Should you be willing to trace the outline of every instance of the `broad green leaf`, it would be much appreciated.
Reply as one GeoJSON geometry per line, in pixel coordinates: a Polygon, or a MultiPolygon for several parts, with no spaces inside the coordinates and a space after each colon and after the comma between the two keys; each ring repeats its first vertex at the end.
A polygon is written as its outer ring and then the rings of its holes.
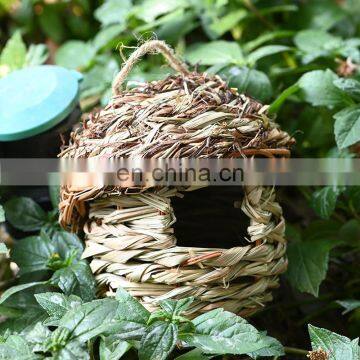
{"type": "Polygon", "coordinates": [[[125,30],[125,24],[115,24],[102,29],[97,33],[92,42],[94,48],[98,51],[103,48],[105,47],[113,40],[123,31],[125,30]]]}
{"type": "Polygon", "coordinates": [[[30,282],[32,283],[27,283],[11,287],[4,292],[2,294],[0,298],[0,304],[4,303],[5,301],[15,294],[26,289],[37,286],[42,285],[43,285],[47,282],[30,282]]]}
{"type": "Polygon", "coordinates": [[[0,57],[0,66],[7,66],[10,71],[21,69],[25,65],[26,57],[26,47],[22,39],[20,31],[16,31],[8,41],[2,51],[0,57]]]}
{"type": "Polygon", "coordinates": [[[32,351],[35,352],[41,351],[44,352],[45,350],[45,345],[46,341],[50,338],[51,334],[50,330],[40,322],[39,322],[24,336],[26,337],[26,341],[32,346],[32,351]]]}
{"type": "Polygon", "coordinates": [[[342,314],[346,314],[356,309],[359,309],[360,307],[360,300],[356,300],[351,299],[347,300],[340,300],[336,302],[343,307],[345,309],[342,314]]]}
{"type": "Polygon", "coordinates": [[[298,84],[301,90],[304,100],[308,102],[314,106],[325,106],[331,108],[339,106],[343,106],[351,103],[351,99],[344,93],[332,83],[338,78],[336,74],[328,69],[324,71],[320,70],[311,71],[306,73],[299,79],[298,84]]]}
{"type": "Polygon", "coordinates": [[[309,29],[307,30],[303,30],[296,34],[294,38],[295,44],[302,53],[303,55],[303,62],[308,63],[314,60],[319,57],[328,56],[342,45],[342,39],[338,37],[332,35],[324,31],[320,30],[313,30],[309,29]]]}
{"type": "Polygon", "coordinates": [[[35,231],[40,230],[41,227],[46,224],[47,220],[47,216],[45,212],[35,201],[30,198],[24,197],[19,197],[11,199],[4,204],[5,213],[7,219],[14,227],[23,231],[35,231]]]}
{"type": "Polygon", "coordinates": [[[42,359],[43,357],[39,355],[34,354],[24,338],[19,335],[10,335],[4,343],[0,343],[0,358],[3,359],[29,360],[33,360],[42,359]]]}
{"type": "Polygon", "coordinates": [[[116,299],[119,305],[116,312],[115,319],[115,323],[108,327],[107,333],[112,334],[117,334],[118,337],[123,340],[132,339],[138,339],[144,334],[150,315],[149,311],[144,308],[140,303],[123,289],[119,288],[116,293],[116,299]]]}
{"type": "Polygon", "coordinates": [[[343,149],[352,145],[360,141],[360,104],[355,106],[347,107],[334,115],[335,121],[334,129],[336,142],[339,149],[343,149]]]}
{"type": "Polygon", "coordinates": [[[246,10],[242,9],[237,9],[239,10],[232,11],[228,13],[224,16],[211,23],[208,27],[211,32],[215,34],[216,34],[216,38],[220,37],[228,31],[229,31],[233,28],[240,22],[247,17],[248,13],[246,10]]]}
{"type": "Polygon", "coordinates": [[[83,251],[84,247],[82,242],[76,234],[64,231],[56,231],[52,237],[51,241],[54,245],[57,253],[64,259],[67,258],[73,249],[76,249],[77,253],[77,259],[80,259],[81,255],[83,251]]]}
{"type": "Polygon", "coordinates": [[[4,316],[7,318],[16,318],[22,315],[23,314],[23,310],[13,307],[3,306],[5,305],[0,305],[0,315],[4,316]]]}
{"type": "Polygon", "coordinates": [[[341,226],[339,233],[339,237],[345,244],[353,247],[358,248],[360,247],[360,220],[356,219],[352,219],[341,226]]]}
{"type": "Polygon", "coordinates": [[[303,5],[294,20],[296,21],[296,25],[301,26],[301,28],[310,28],[315,29],[328,30],[335,26],[335,24],[342,20],[346,16],[346,12],[342,6],[338,6],[338,4],[331,1],[312,1],[303,5]]]}
{"type": "Polygon", "coordinates": [[[110,337],[103,338],[100,340],[99,351],[100,360],[117,360],[121,358],[127,351],[131,349],[132,345],[127,342],[122,340],[120,340],[115,337],[110,336],[110,337]]]}
{"type": "Polygon", "coordinates": [[[47,265],[49,260],[56,251],[54,245],[48,240],[44,237],[36,236],[32,236],[23,239],[17,242],[14,247],[12,251],[12,257],[13,261],[17,263],[20,268],[20,273],[23,274],[36,271],[44,270],[48,269],[47,265]]]}
{"type": "Polygon", "coordinates": [[[347,78],[339,78],[334,81],[334,85],[352,97],[355,101],[360,101],[360,81],[359,81],[355,79],[347,78]]]}
{"type": "Polygon", "coordinates": [[[106,0],[100,7],[95,10],[94,15],[97,20],[104,26],[115,24],[125,24],[128,16],[132,9],[132,4],[131,0],[106,0]]]}
{"type": "Polygon", "coordinates": [[[359,343],[358,345],[359,339],[350,340],[350,339],[344,336],[339,335],[323,328],[319,328],[309,324],[308,328],[311,341],[312,349],[316,350],[320,348],[326,351],[329,357],[329,360],[360,360],[359,343]]]}
{"type": "Polygon", "coordinates": [[[293,242],[289,244],[287,253],[289,260],[289,265],[287,273],[287,276],[292,286],[302,292],[306,292],[318,297],[320,283],[325,279],[328,267],[329,253],[332,248],[338,244],[337,242],[326,239],[322,239],[318,240],[293,242]]]}
{"type": "Polygon", "coordinates": [[[37,17],[40,27],[40,28],[45,35],[57,43],[62,43],[66,37],[67,30],[64,26],[61,12],[59,12],[57,6],[43,6],[41,13],[37,17]]]}
{"type": "Polygon", "coordinates": [[[230,87],[235,87],[241,95],[243,93],[261,101],[267,101],[271,97],[273,92],[272,87],[270,80],[266,74],[262,72],[255,69],[251,69],[247,67],[239,67],[234,66],[223,69],[218,73],[222,78],[226,80],[230,87]]]}
{"type": "Polygon", "coordinates": [[[97,64],[93,67],[84,75],[84,79],[81,85],[81,98],[84,98],[96,95],[101,94],[108,89],[111,88],[111,83],[119,69],[117,62],[113,58],[109,58],[102,62],[97,64]]]}
{"type": "Polygon", "coordinates": [[[48,52],[46,45],[42,44],[35,45],[31,44],[26,54],[25,65],[28,66],[35,66],[43,64],[47,59],[49,55],[48,52]]]}
{"type": "Polygon", "coordinates": [[[284,348],[280,342],[276,339],[268,336],[267,339],[268,344],[261,349],[248,354],[251,358],[256,359],[260,357],[279,357],[284,355],[284,348]]]}
{"type": "Polygon", "coordinates": [[[89,265],[85,260],[81,260],[68,266],[58,270],[54,273],[51,279],[51,284],[58,286],[67,296],[73,294],[78,296],[85,301],[89,301],[94,299],[96,290],[95,281],[89,265]]]}
{"type": "Polygon", "coordinates": [[[60,320],[66,313],[68,311],[82,304],[82,299],[75,295],[65,296],[64,294],[52,292],[43,293],[35,294],[35,298],[42,308],[54,319],[60,320]]]}
{"type": "Polygon", "coordinates": [[[179,315],[183,312],[186,311],[193,301],[194,299],[193,297],[189,297],[184,299],[176,300],[168,299],[160,301],[159,305],[160,305],[162,309],[171,314],[174,316],[179,315]]]}
{"type": "Polygon", "coordinates": [[[220,40],[207,43],[199,43],[191,45],[187,50],[185,54],[185,58],[192,64],[210,65],[223,64],[235,64],[242,63],[244,60],[241,48],[236,42],[233,42],[220,40]]]}
{"type": "Polygon", "coordinates": [[[153,22],[156,18],[160,16],[174,11],[177,9],[182,8],[187,6],[187,0],[169,0],[165,1],[161,0],[148,0],[141,5],[134,9],[135,16],[139,19],[143,20],[148,23],[153,22]]]}
{"type": "Polygon", "coordinates": [[[253,64],[254,64],[261,59],[268,56],[280,53],[281,52],[287,51],[291,50],[291,48],[287,46],[279,45],[266,45],[255,50],[249,54],[246,58],[248,63],[253,64]]]}
{"type": "Polygon", "coordinates": [[[103,333],[114,320],[117,309],[119,305],[115,299],[111,299],[102,299],[83,304],[67,312],[61,319],[59,323],[59,326],[66,328],[72,333],[72,340],[75,340],[81,343],[89,340],[103,333]]]}
{"type": "Polygon", "coordinates": [[[54,353],[53,358],[55,360],[91,360],[88,347],[85,344],[78,341],[69,341],[65,346],[61,348],[56,352],[54,353]]]}
{"type": "Polygon", "coordinates": [[[178,333],[178,329],[176,325],[170,322],[156,322],[151,325],[143,336],[141,340],[140,347],[138,352],[139,360],[164,360],[168,357],[175,347],[177,341],[178,333]]]}
{"type": "Polygon", "coordinates": [[[338,196],[341,192],[340,188],[332,186],[328,186],[313,192],[312,197],[311,204],[317,215],[324,219],[329,219],[335,209],[338,196]]]}
{"type": "Polygon", "coordinates": [[[60,47],[56,53],[55,58],[55,62],[57,65],[65,67],[70,69],[83,70],[87,68],[90,64],[94,57],[96,52],[92,44],[77,40],[71,40],[66,42],[60,47]]]}
{"type": "Polygon", "coordinates": [[[193,346],[200,349],[207,354],[235,354],[240,355],[255,352],[269,346],[269,339],[266,335],[262,334],[245,320],[234,314],[220,309],[216,309],[199,316],[192,321],[195,327],[195,331],[193,335],[185,335],[180,338],[186,342],[188,346],[193,346]]]}
{"type": "Polygon", "coordinates": [[[210,356],[203,354],[203,352],[199,349],[193,349],[186,353],[179,356],[174,359],[177,360],[208,360],[212,358],[214,356],[210,356]]]}

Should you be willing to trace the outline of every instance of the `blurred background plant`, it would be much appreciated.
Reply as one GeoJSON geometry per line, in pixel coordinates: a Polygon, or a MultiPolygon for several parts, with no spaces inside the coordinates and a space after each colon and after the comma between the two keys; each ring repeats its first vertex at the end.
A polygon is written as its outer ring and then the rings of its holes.
{"type": "MultiPolygon", "coordinates": [[[[149,38],[160,38],[170,43],[185,60],[199,70],[218,74],[240,91],[270,105],[270,110],[284,129],[296,137],[297,145],[293,155],[297,157],[354,157],[360,154],[360,0],[354,0],[122,0],[68,0],[64,1],[0,0],[0,78],[13,70],[46,62],[81,71],[85,75],[81,87],[81,105],[84,111],[105,105],[109,100],[111,83],[123,60],[132,49],[149,38]]],[[[289,225],[287,229],[290,242],[288,253],[290,266],[282,287],[275,295],[275,301],[254,318],[255,322],[285,344],[309,349],[305,326],[310,322],[353,338],[360,333],[360,214],[360,189],[356,187],[334,187],[316,188],[281,188],[280,199],[289,225]]],[[[151,56],[137,65],[129,78],[128,86],[163,77],[171,72],[159,56],[151,56]]]]}

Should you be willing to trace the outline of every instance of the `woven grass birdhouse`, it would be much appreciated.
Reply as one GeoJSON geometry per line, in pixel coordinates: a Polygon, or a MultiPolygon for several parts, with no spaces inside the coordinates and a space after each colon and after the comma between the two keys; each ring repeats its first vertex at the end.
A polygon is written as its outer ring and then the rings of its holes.
{"type": "MultiPolygon", "coordinates": [[[[182,188],[161,186],[141,189],[136,194],[125,188],[111,186],[79,189],[62,186],[61,224],[75,228],[82,224],[85,235],[86,248],[83,257],[90,259],[92,270],[96,277],[100,296],[111,296],[120,286],[137,298],[150,310],[156,308],[159,300],[170,298],[196,297],[187,315],[192,316],[220,307],[246,317],[271,300],[271,290],[278,286],[279,274],[285,271],[287,264],[285,255],[286,243],[284,236],[285,225],[281,207],[276,201],[274,189],[260,186],[247,186],[221,194],[221,188],[216,187],[216,197],[220,202],[208,205],[203,201],[213,199],[207,192],[201,198],[201,190],[189,192],[182,188]],[[238,233],[233,242],[227,242],[230,226],[216,218],[199,224],[197,218],[213,209],[217,210],[217,216],[226,222],[234,204],[238,205],[230,228],[238,226],[246,232],[240,237],[238,233]],[[181,216],[187,216],[189,222],[185,240],[179,240],[177,224],[183,223],[181,216]],[[212,241],[207,241],[207,227],[211,228],[212,241]],[[221,202],[230,194],[232,198],[225,205],[221,202]],[[194,200],[190,197],[199,191],[199,197],[194,200]],[[197,243],[197,237],[200,233],[205,236],[197,243]],[[245,227],[239,223],[241,219],[245,221],[245,227]],[[181,201],[187,206],[181,208],[181,201]]],[[[256,156],[268,157],[289,156],[293,139],[279,128],[267,115],[267,106],[238,93],[217,76],[189,71],[185,65],[176,58],[172,50],[160,41],[149,41],[135,51],[114,80],[112,100],[105,108],[89,116],[82,129],[73,133],[71,142],[59,156],[69,158],[230,158],[256,156]],[[178,73],[163,80],[147,83],[130,90],[122,91],[120,87],[134,64],[140,57],[149,52],[160,52],[178,73]]]]}

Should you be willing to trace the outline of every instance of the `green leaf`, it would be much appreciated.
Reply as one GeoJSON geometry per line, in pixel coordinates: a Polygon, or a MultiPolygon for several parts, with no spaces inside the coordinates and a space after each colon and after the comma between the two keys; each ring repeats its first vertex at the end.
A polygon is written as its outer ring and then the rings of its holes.
{"type": "Polygon", "coordinates": [[[95,10],[94,15],[97,20],[104,26],[115,24],[125,24],[128,16],[132,9],[132,4],[131,0],[106,0],[100,7],[95,10]]]}
{"type": "Polygon", "coordinates": [[[267,339],[267,345],[261,349],[250,353],[248,355],[253,358],[256,359],[259,357],[279,357],[284,355],[284,348],[280,342],[276,339],[268,336],[267,339]]]}
{"type": "Polygon", "coordinates": [[[27,66],[34,66],[41,65],[47,60],[48,56],[49,56],[47,47],[43,44],[35,45],[31,44],[29,48],[26,55],[25,64],[27,66]]]}
{"type": "Polygon", "coordinates": [[[228,13],[224,16],[211,23],[208,28],[215,36],[214,37],[218,38],[235,27],[237,24],[247,17],[248,13],[246,10],[242,9],[237,9],[239,10],[232,11],[228,13]]]}
{"type": "Polygon", "coordinates": [[[88,360],[92,359],[90,357],[89,350],[85,344],[78,341],[71,341],[67,343],[66,344],[66,345],[54,353],[53,359],[56,360],[88,360]]]}
{"type": "Polygon", "coordinates": [[[194,300],[194,298],[193,297],[183,298],[185,299],[176,300],[168,299],[160,301],[159,304],[161,307],[163,309],[174,316],[179,315],[188,309],[191,304],[194,300]]]}
{"type": "Polygon", "coordinates": [[[268,337],[258,331],[244,319],[222,309],[216,309],[199,316],[192,321],[195,327],[195,331],[193,335],[186,335],[181,337],[181,340],[185,341],[188,346],[193,346],[198,348],[205,353],[210,354],[235,354],[240,355],[255,352],[268,346],[270,341],[268,337]]]}
{"type": "Polygon", "coordinates": [[[34,352],[45,352],[45,345],[46,341],[50,338],[51,334],[50,330],[40,322],[39,322],[27,333],[26,334],[26,339],[29,344],[31,344],[33,353],[34,352]]]}
{"type": "Polygon", "coordinates": [[[57,65],[65,67],[71,69],[80,70],[80,71],[85,69],[89,66],[95,55],[96,51],[92,44],[77,40],[71,40],[66,42],[60,47],[56,53],[55,58],[55,62],[57,65]]]}
{"type": "Polygon", "coordinates": [[[51,284],[58,286],[67,296],[73,294],[78,296],[85,301],[89,301],[94,299],[96,290],[95,281],[89,265],[85,260],[81,260],[68,266],[58,270],[54,273],[51,279],[51,284]]]}
{"type": "Polygon", "coordinates": [[[150,312],[143,307],[140,303],[123,289],[119,288],[116,293],[116,299],[119,305],[115,316],[115,323],[111,325],[108,329],[107,333],[112,334],[117,334],[118,337],[123,340],[132,339],[139,339],[144,333],[150,316],[150,312]]]}
{"type": "Polygon", "coordinates": [[[74,249],[78,252],[76,258],[80,260],[84,247],[82,242],[76,234],[60,230],[55,232],[51,240],[52,243],[55,247],[57,253],[65,260],[71,254],[74,249]]]}
{"type": "Polygon", "coordinates": [[[175,360],[208,360],[212,358],[214,356],[208,356],[204,354],[203,353],[200,349],[194,349],[190,351],[175,358],[175,360]]]}
{"type": "Polygon", "coordinates": [[[140,347],[138,352],[139,360],[164,360],[168,357],[175,347],[177,341],[178,333],[178,329],[176,325],[172,323],[168,322],[156,322],[149,327],[144,335],[141,340],[140,347]]]}
{"type": "Polygon", "coordinates": [[[329,357],[329,360],[359,360],[360,356],[358,343],[359,339],[350,340],[350,339],[344,336],[339,335],[323,328],[319,328],[309,324],[308,329],[311,341],[312,349],[316,350],[320,348],[326,351],[329,357]]]}
{"type": "Polygon", "coordinates": [[[360,247],[360,220],[356,219],[352,219],[341,226],[339,233],[339,237],[346,245],[351,246],[356,248],[360,247]]]}
{"type": "Polygon", "coordinates": [[[125,30],[125,24],[117,24],[115,25],[111,25],[107,27],[100,30],[96,35],[92,42],[94,48],[98,51],[103,48],[105,47],[123,31],[125,30]]]}
{"type": "Polygon", "coordinates": [[[342,39],[334,36],[324,31],[320,30],[315,30],[308,29],[299,32],[294,38],[295,45],[302,51],[303,55],[303,61],[305,64],[310,62],[314,60],[319,57],[324,57],[328,56],[342,45],[342,39]]]}
{"type": "Polygon", "coordinates": [[[328,68],[326,71],[320,70],[311,71],[306,73],[299,79],[298,84],[301,89],[304,100],[308,102],[314,106],[325,106],[329,108],[333,108],[339,106],[343,106],[351,103],[351,99],[344,93],[333,84],[336,79],[338,79],[337,75],[330,70],[328,68]]]}
{"type": "Polygon", "coordinates": [[[219,75],[228,82],[229,86],[237,88],[238,92],[241,94],[243,93],[261,101],[267,101],[271,97],[273,92],[272,87],[270,80],[266,74],[260,71],[246,67],[239,67],[233,66],[224,69],[219,72],[219,75]]]}
{"type": "Polygon", "coordinates": [[[40,230],[41,227],[46,224],[47,220],[47,216],[44,210],[34,201],[30,198],[24,197],[20,197],[16,198],[12,198],[4,204],[5,213],[7,219],[14,227],[23,231],[35,231],[40,230]]]}
{"type": "Polygon", "coordinates": [[[249,64],[254,64],[261,59],[268,56],[280,53],[281,52],[287,51],[291,50],[291,48],[287,46],[279,45],[268,45],[259,48],[250,53],[247,57],[247,62],[251,63],[249,64]]]}
{"type": "Polygon", "coordinates": [[[242,52],[240,46],[236,42],[224,41],[220,40],[206,43],[199,43],[189,46],[185,54],[185,58],[192,64],[210,65],[223,64],[235,64],[242,63],[244,60],[242,52]]]}
{"type": "Polygon", "coordinates": [[[48,292],[44,293],[35,294],[35,298],[42,308],[54,319],[60,320],[66,313],[68,311],[77,307],[83,303],[80,297],[74,295],[66,296],[64,294],[52,292],[48,292]]]}
{"type": "Polygon", "coordinates": [[[15,70],[20,69],[25,65],[26,57],[26,47],[22,39],[20,31],[16,31],[12,36],[7,42],[0,56],[0,66],[7,66],[11,71],[15,70]]]}
{"type": "Polygon", "coordinates": [[[338,88],[346,93],[350,96],[355,100],[360,102],[360,81],[356,80],[357,79],[345,78],[339,78],[334,81],[334,85],[338,88]]]}
{"type": "Polygon", "coordinates": [[[72,333],[72,340],[75,340],[81,343],[89,340],[103,333],[114,321],[117,309],[119,305],[115,299],[111,299],[102,299],[83,304],[67,312],[61,319],[59,323],[59,326],[66,328],[72,333]]]}
{"type": "Polygon", "coordinates": [[[84,75],[83,81],[81,85],[81,98],[84,98],[96,95],[101,94],[111,87],[111,83],[119,69],[117,62],[113,58],[108,58],[101,62],[100,62],[93,67],[84,75]]]}
{"type": "Polygon", "coordinates": [[[100,340],[99,350],[100,360],[117,360],[121,358],[127,351],[131,349],[132,345],[127,342],[122,340],[120,340],[115,337],[109,336],[111,337],[107,337],[100,340]]]}
{"type": "Polygon", "coordinates": [[[12,257],[13,261],[17,263],[20,268],[20,274],[43,270],[48,270],[47,264],[52,255],[56,252],[54,245],[45,237],[36,236],[32,236],[23,239],[17,242],[14,247],[12,251],[12,257]]]}
{"type": "Polygon", "coordinates": [[[165,1],[161,0],[148,0],[141,5],[135,8],[134,12],[137,18],[149,23],[153,22],[156,18],[162,15],[172,12],[176,10],[187,6],[187,0],[169,0],[165,1]]]}
{"type": "Polygon", "coordinates": [[[32,353],[31,349],[24,338],[18,335],[10,335],[4,343],[0,343],[0,359],[30,360],[42,359],[43,357],[39,355],[32,353]]]}
{"type": "Polygon", "coordinates": [[[346,314],[350,312],[359,308],[360,308],[360,300],[356,300],[351,299],[347,300],[343,300],[335,301],[345,309],[342,314],[346,314]]]}
{"type": "Polygon", "coordinates": [[[15,286],[12,287],[6,290],[1,296],[0,300],[0,304],[2,304],[3,303],[13,295],[19,292],[29,288],[37,286],[46,284],[46,282],[30,282],[32,283],[27,283],[15,286]]]}
{"type": "Polygon", "coordinates": [[[324,219],[329,219],[335,209],[336,205],[337,199],[342,190],[337,187],[332,186],[328,186],[313,192],[312,197],[311,204],[317,215],[324,219]]]}
{"type": "Polygon", "coordinates": [[[287,253],[289,260],[289,265],[287,273],[287,276],[292,286],[302,292],[306,292],[318,297],[320,283],[325,279],[328,267],[329,253],[332,248],[339,243],[335,241],[330,241],[327,239],[319,239],[321,240],[303,241],[293,242],[289,244],[287,253]]]}
{"type": "Polygon", "coordinates": [[[360,140],[360,104],[355,106],[347,107],[334,115],[335,121],[334,129],[336,142],[339,149],[343,149],[356,143],[360,140]]]}
{"type": "Polygon", "coordinates": [[[0,315],[4,316],[7,318],[17,318],[23,314],[23,311],[20,309],[14,307],[10,307],[2,305],[0,305],[0,315]]]}

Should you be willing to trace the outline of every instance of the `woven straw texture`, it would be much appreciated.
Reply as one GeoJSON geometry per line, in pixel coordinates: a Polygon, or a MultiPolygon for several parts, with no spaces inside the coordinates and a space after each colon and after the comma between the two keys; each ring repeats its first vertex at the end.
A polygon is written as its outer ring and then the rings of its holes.
{"type": "MultiPolygon", "coordinates": [[[[171,200],[175,197],[187,196],[188,191],[197,190],[192,188],[171,188],[163,187],[140,189],[135,193],[123,188],[111,187],[79,189],[64,185],[62,192],[60,220],[63,226],[78,230],[81,225],[85,233],[86,249],[82,257],[91,259],[91,267],[98,282],[100,295],[111,296],[119,286],[135,296],[150,310],[156,309],[158,300],[170,298],[196,297],[187,314],[192,316],[220,307],[246,317],[271,300],[271,289],[278,287],[278,276],[286,270],[287,262],[285,255],[286,245],[284,237],[285,225],[280,205],[276,202],[274,189],[257,186],[244,188],[244,192],[234,202],[249,219],[245,246],[236,246],[228,249],[178,246],[174,226],[176,219],[171,200]]],[[[257,156],[267,157],[289,156],[293,139],[279,128],[267,115],[267,107],[244,95],[240,95],[217,76],[193,72],[170,76],[164,80],[143,84],[131,90],[119,92],[104,109],[90,115],[81,128],[72,134],[71,143],[61,152],[60,157],[77,158],[101,157],[112,158],[227,158],[257,156]]]]}

